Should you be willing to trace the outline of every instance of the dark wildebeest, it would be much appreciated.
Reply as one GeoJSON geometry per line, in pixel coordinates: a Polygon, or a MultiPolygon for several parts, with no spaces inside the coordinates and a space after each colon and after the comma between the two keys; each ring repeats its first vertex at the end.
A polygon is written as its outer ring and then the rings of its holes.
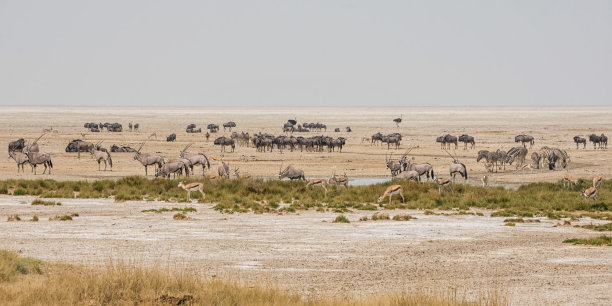
{"type": "Polygon", "coordinates": [[[177,134],[173,133],[168,136],[167,137],[167,142],[172,142],[176,141],[176,135],[177,134]]]}
{"type": "Polygon", "coordinates": [[[25,144],[25,140],[22,138],[21,138],[16,141],[10,142],[8,146],[8,151],[9,153],[15,151],[22,152],[24,148],[25,144]]]}
{"type": "Polygon", "coordinates": [[[607,148],[607,139],[608,139],[606,135],[602,134],[599,136],[595,134],[591,134],[589,137],[589,139],[592,143],[593,141],[594,149],[598,148],[595,146],[598,144],[599,144],[599,148],[602,149],[607,148]]]}
{"type": "Polygon", "coordinates": [[[534,137],[533,137],[529,135],[521,134],[522,135],[517,135],[515,138],[515,142],[521,142],[524,147],[526,147],[525,143],[530,143],[530,149],[534,142],[534,137]]]}
{"type": "Polygon", "coordinates": [[[222,136],[214,140],[214,145],[220,145],[221,147],[221,152],[225,152],[225,146],[231,146],[231,152],[234,152],[235,147],[235,143],[233,139],[222,136]]]}
{"type": "Polygon", "coordinates": [[[472,146],[469,148],[474,149],[475,147],[475,141],[473,136],[470,136],[466,134],[463,134],[458,137],[459,142],[464,142],[464,150],[467,149],[467,145],[469,144],[472,146]]]}
{"type": "Polygon", "coordinates": [[[578,136],[574,136],[574,138],[573,138],[576,145],[577,149],[579,149],[579,144],[583,143],[583,149],[587,148],[586,147],[587,142],[586,138],[585,138],[578,136]]]}

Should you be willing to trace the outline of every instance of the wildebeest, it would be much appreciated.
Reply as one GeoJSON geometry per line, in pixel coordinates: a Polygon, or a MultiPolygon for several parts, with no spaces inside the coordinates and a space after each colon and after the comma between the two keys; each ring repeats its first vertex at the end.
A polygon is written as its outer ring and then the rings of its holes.
{"type": "Polygon", "coordinates": [[[10,142],[8,146],[8,152],[15,152],[13,151],[21,152],[23,151],[25,144],[25,140],[22,138],[19,139],[11,142],[10,142]]]}
{"type": "Polygon", "coordinates": [[[140,151],[144,145],[145,143],[143,142],[132,159],[139,161],[145,168],[145,175],[148,175],[148,170],[147,170],[149,165],[155,165],[158,167],[156,168],[161,168],[164,163],[164,159],[161,156],[153,155],[146,153],[144,154],[140,153],[140,151]]]}
{"type": "Polygon", "coordinates": [[[118,146],[114,144],[111,147],[111,152],[136,152],[136,150],[128,146],[118,146]]]}
{"type": "Polygon", "coordinates": [[[196,125],[192,123],[187,126],[186,131],[188,133],[201,133],[201,128],[196,129],[196,125]]]}
{"type": "Polygon", "coordinates": [[[375,144],[374,145],[378,142],[381,142],[382,145],[382,140],[383,136],[382,133],[378,132],[378,133],[372,135],[371,138],[371,144],[375,144]]]}
{"type": "MultiPolygon", "coordinates": [[[[279,168],[279,179],[281,180],[284,178],[288,178],[292,180],[298,179],[305,180],[304,172],[300,169],[297,168],[292,165],[290,165],[282,171],[281,172],[279,168]]],[[[281,168],[282,170],[282,166],[281,164],[281,168]]]]}
{"type": "Polygon", "coordinates": [[[516,136],[515,137],[515,142],[521,142],[524,147],[526,147],[525,143],[530,143],[530,149],[534,142],[534,137],[533,137],[529,135],[521,134],[516,136]]]}
{"type": "Polygon", "coordinates": [[[172,142],[176,141],[176,135],[177,134],[173,133],[169,135],[166,140],[168,141],[166,142],[172,142]]]}
{"type": "Polygon", "coordinates": [[[470,136],[466,134],[463,134],[458,137],[458,141],[464,143],[464,149],[467,149],[467,145],[470,144],[470,148],[473,149],[475,148],[475,141],[473,136],[470,136]]]}
{"type": "Polygon", "coordinates": [[[336,128],[335,127],[334,132],[340,132],[340,128],[336,128]]]}
{"type": "Polygon", "coordinates": [[[225,152],[225,146],[231,146],[231,152],[234,152],[235,147],[235,143],[233,139],[223,136],[214,140],[214,145],[220,145],[221,147],[221,152],[225,152]]]}
{"type": "Polygon", "coordinates": [[[602,133],[600,136],[596,135],[597,134],[592,134],[589,136],[589,140],[592,142],[595,150],[597,147],[596,145],[598,144],[600,149],[604,149],[605,147],[607,150],[607,140],[608,140],[607,136],[602,133]]]}
{"type": "Polygon", "coordinates": [[[441,145],[441,149],[450,149],[450,145],[453,144],[455,144],[455,149],[459,148],[458,147],[457,137],[453,136],[449,134],[447,134],[436,138],[436,142],[440,143],[441,145]]]}
{"type": "Polygon", "coordinates": [[[399,149],[402,138],[402,135],[398,133],[393,133],[382,137],[381,142],[386,142],[388,145],[388,149],[390,149],[390,145],[393,144],[394,144],[396,149],[399,149]]]}
{"type": "Polygon", "coordinates": [[[209,128],[210,133],[215,133],[219,130],[219,126],[216,124],[208,124],[207,127],[208,130],[209,128]]]}
{"type": "Polygon", "coordinates": [[[348,133],[352,132],[352,131],[351,127],[347,126],[346,128],[346,132],[348,133]]]}
{"type": "Polygon", "coordinates": [[[587,141],[586,138],[585,138],[578,136],[574,136],[574,138],[573,139],[576,145],[576,148],[579,149],[579,144],[583,143],[583,149],[587,149],[586,148],[587,141]]]}
{"type": "Polygon", "coordinates": [[[230,122],[223,123],[223,127],[225,132],[226,128],[231,132],[231,129],[234,127],[236,127],[236,123],[232,121],[228,121],[230,122]]]}
{"type": "Polygon", "coordinates": [[[80,139],[74,139],[66,146],[65,151],[66,152],[76,153],[85,152],[89,152],[94,148],[94,144],[90,142],[84,141],[80,139]]]}
{"type": "Polygon", "coordinates": [[[122,132],[122,125],[118,123],[111,123],[113,124],[108,124],[106,127],[109,132],[122,132]]]}

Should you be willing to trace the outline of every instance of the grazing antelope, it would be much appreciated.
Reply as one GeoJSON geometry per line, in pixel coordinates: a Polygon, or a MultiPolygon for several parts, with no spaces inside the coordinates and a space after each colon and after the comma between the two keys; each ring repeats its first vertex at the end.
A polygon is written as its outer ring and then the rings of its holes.
{"type": "Polygon", "coordinates": [[[247,173],[243,174],[239,173],[239,168],[235,168],[234,171],[234,175],[235,175],[237,179],[251,179],[252,177],[252,175],[247,173]]]}
{"type": "Polygon", "coordinates": [[[322,187],[323,188],[325,192],[325,196],[326,196],[327,190],[327,181],[324,179],[312,179],[307,182],[306,187],[313,186],[313,187],[318,186],[322,187]]]}
{"type": "Polygon", "coordinates": [[[596,187],[590,187],[589,189],[583,190],[581,194],[586,198],[584,199],[592,198],[593,200],[593,204],[595,205],[597,197],[598,191],[596,187]]]}
{"type": "Polygon", "coordinates": [[[494,164],[490,162],[483,162],[483,166],[484,166],[487,172],[493,172],[494,164]]]}
{"type": "Polygon", "coordinates": [[[399,194],[402,198],[402,203],[405,203],[405,199],[403,195],[403,187],[400,185],[392,185],[388,187],[387,187],[383,194],[378,198],[378,203],[381,203],[384,198],[388,196],[389,198],[389,204],[391,204],[392,196],[396,194],[399,194]]]}
{"type": "Polygon", "coordinates": [[[107,162],[110,166],[112,171],[113,164],[112,159],[109,153],[106,151],[99,150],[99,146],[101,142],[96,145],[96,146],[91,148],[90,153],[94,158],[97,162],[99,166],[99,171],[101,171],[100,166],[100,165],[103,160],[105,164],[105,168],[105,172],[107,168],[107,162]]]}
{"type": "Polygon", "coordinates": [[[483,175],[481,179],[482,183],[482,185],[483,187],[487,187],[488,186],[489,176],[487,175],[483,175]]]}
{"type": "MultiPolygon", "coordinates": [[[[24,164],[28,162],[28,156],[24,153],[17,151],[10,151],[9,153],[9,157],[14,159],[14,160],[17,164],[18,170],[18,174],[19,172],[20,167],[23,173],[24,171],[24,164]]],[[[32,166],[32,170],[33,172],[33,168],[32,166]]]]}
{"type": "Polygon", "coordinates": [[[191,201],[190,196],[191,191],[199,191],[202,195],[203,200],[205,198],[205,194],[203,191],[203,183],[199,183],[197,182],[184,185],[183,182],[179,182],[178,186],[187,191],[188,195],[188,201],[191,201]]]}
{"type": "Polygon", "coordinates": [[[578,184],[578,180],[577,179],[573,179],[570,174],[565,174],[562,179],[564,189],[566,185],[567,184],[571,189],[573,183],[574,187],[575,186],[578,184]]]}
{"type": "Polygon", "coordinates": [[[452,182],[450,179],[442,178],[436,178],[435,180],[438,185],[439,193],[440,196],[441,192],[441,191],[443,187],[447,188],[451,194],[453,193],[452,186],[452,182]]]}
{"type": "Polygon", "coordinates": [[[204,176],[208,179],[215,180],[213,179],[217,179],[220,177],[217,174],[213,173],[208,173],[204,176]]]}
{"type": "Polygon", "coordinates": [[[530,171],[533,171],[533,165],[531,163],[528,163],[524,164],[522,166],[518,167],[516,171],[519,172],[517,171],[522,171],[526,169],[530,169],[530,171]]]}
{"type": "Polygon", "coordinates": [[[348,189],[348,184],[349,180],[345,172],[344,175],[345,176],[336,176],[334,171],[333,176],[329,178],[328,182],[330,185],[333,184],[337,186],[341,185],[348,189]]]}
{"type": "Polygon", "coordinates": [[[593,179],[593,187],[598,188],[600,188],[603,182],[603,178],[602,176],[598,176],[593,179]]]}
{"type": "Polygon", "coordinates": [[[38,164],[42,164],[45,168],[43,172],[44,175],[48,168],[49,172],[48,174],[51,174],[51,168],[53,168],[53,166],[50,155],[46,153],[30,152],[26,151],[26,155],[28,159],[28,161],[33,168],[34,169],[34,173],[36,176],[36,168],[38,164]]]}

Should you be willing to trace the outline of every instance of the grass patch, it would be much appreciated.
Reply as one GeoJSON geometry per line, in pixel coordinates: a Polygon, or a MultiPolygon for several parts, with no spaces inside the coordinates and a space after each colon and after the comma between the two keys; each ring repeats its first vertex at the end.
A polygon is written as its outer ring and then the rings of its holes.
{"type": "Polygon", "coordinates": [[[185,269],[172,270],[163,264],[148,268],[144,268],[133,263],[112,262],[103,267],[86,267],[45,263],[35,259],[19,257],[16,253],[8,251],[0,251],[0,302],[9,305],[138,305],[261,305],[318,306],[329,305],[338,306],[361,305],[418,305],[441,306],[504,305],[509,303],[496,291],[488,294],[477,302],[469,302],[454,292],[443,294],[426,294],[397,292],[378,294],[368,297],[354,297],[348,296],[340,298],[316,297],[305,300],[295,293],[282,291],[276,287],[263,284],[251,284],[225,279],[204,277],[199,273],[185,269]]]}
{"type": "Polygon", "coordinates": [[[540,220],[536,219],[528,219],[526,220],[522,218],[509,218],[511,219],[506,219],[502,222],[507,223],[540,223],[540,220]]]}
{"type": "Polygon", "coordinates": [[[336,223],[350,223],[349,219],[345,216],[341,214],[342,215],[339,215],[335,218],[333,222],[336,223]]]}
{"type": "Polygon", "coordinates": [[[176,207],[171,207],[173,208],[168,208],[152,209],[142,210],[141,212],[145,213],[148,212],[160,213],[167,212],[181,212],[185,213],[192,212],[197,212],[197,209],[196,209],[192,207],[186,207],[182,208],[176,207]]]}
{"type": "Polygon", "coordinates": [[[77,217],[80,215],[77,213],[72,213],[74,214],[58,216],[51,217],[50,216],[49,221],[72,221],[73,219],[73,217],[77,217]]]}
{"type": "Polygon", "coordinates": [[[38,222],[39,220],[38,216],[36,215],[34,215],[31,220],[33,222],[38,222]]]}
{"type": "Polygon", "coordinates": [[[417,219],[407,214],[400,214],[398,215],[393,216],[392,220],[397,221],[407,221],[413,219],[417,219]]]}
{"type": "Polygon", "coordinates": [[[581,239],[577,238],[567,239],[562,242],[564,243],[571,243],[575,245],[584,245],[605,246],[612,246],[612,238],[611,236],[601,235],[601,236],[594,238],[581,239]]]}
{"type": "Polygon", "coordinates": [[[597,231],[612,231],[612,222],[609,223],[597,225],[590,224],[588,225],[581,225],[583,226],[577,225],[576,227],[584,228],[597,231]]]}
{"type": "Polygon", "coordinates": [[[516,223],[512,222],[508,222],[503,224],[506,226],[516,226],[516,223]]]}
{"type": "Polygon", "coordinates": [[[62,204],[61,202],[47,201],[39,199],[36,199],[32,201],[31,205],[38,205],[49,206],[53,206],[58,205],[56,206],[61,206],[62,204]]]}
{"type": "Polygon", "coordinates": [[[360,221],[367,221],[370,219],[366,216],[362,216],[359,220],[360,221]]]}
{"type": "Polygon", "coordinates": [[[187,219],[187,215],[186,215],[182,213],[176,213],[173,217],[174,220],[185,220],[187,219]]]}
{"type": "Polygon", "coordinates": [[[15,214],[16,215],[9,215],[7,218],[7,222],[20,221],[21,221],[21,220],[20,216],[15,214]]]}
{"type": "Polygon", "coordinates": [[[384,213],[376,213],[372,215],[371,220],[375,221],[384,220],[390,220],[390,218],[388,214],[384,213]]]}
{"type": "MultiPolygon", "coordinates": [[[[599,190],[599,200],[596,206],[582,198],[577,190],[563,189],[559,183],[533,183],[520,186],[517,190],[508,190],[501,187],[489,188],[468,185],[456,184],[454,194],[440,198],[435,183],[403,182],[388,182],[365,186],[354,186],[347,190],[331,187],[326,198],[318,189],[305,188],[306,183],[302,181],[285,181],[256,179],[250,180],[230,180],[226,179],[214,180],[187,178],[184,183],[203,182],[207,202],[216,203],[215,209],[224,213],[247,212],[263,213],[268,212],[276,213],[280,203],[290,203],[289,207],[284,207],[282,211],[291,212],[326,207],[328,211],[343,213],[353,210],[378,210],[376,203],[377,198],[384,189],[392,184],[401,184],[404,188],[405,204],[395,199],[391,205],[382,205],[383,209],[414,209],[425,210],[427,214],[436,210],[459,210],[459,214],[468,213],[471,208],[497,210],[492,217],[532,217],[536,215],[548,215],[552,218],[560,217],[561,212],[578,212],[612,220],[608,207],[612,207],[612,180],[607,180],[599,190]]],[[[104,198],[113,197],[117,201],[156,199],[161,201],[186,202],[186,193],[178,186],[178,181],[165,179],[148,179],[136,175],[115,180],[81,181],[57,181],[49,179],[29,180],[0,180],[0,186],[9,190],[16,188],[13,194],[20,195],[35,195],[41,198],[104,198]]],[[[194,193],[194,199],[202,200],[200,193],[194,193]]]]}

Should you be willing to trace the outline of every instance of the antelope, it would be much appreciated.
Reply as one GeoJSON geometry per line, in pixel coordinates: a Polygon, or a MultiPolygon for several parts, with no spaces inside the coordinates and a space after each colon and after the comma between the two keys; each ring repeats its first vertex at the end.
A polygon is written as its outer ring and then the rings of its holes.
{"type": "Polygon", "coordinates": [[[598,188],[600,188],[603,182],[603,178],[602,176],[598,176],[593,179],[593,187],[598,188]]]}
{"type": "Polygon", "coordinates": [[[598,191],[596,187],[591,187],[587,189],[582,191],[581,194],[586,198],[584,199],[592,198],[593,200],[593,204],[595,205],[597,197],[598,191]]]}
{"type": "Polygon", "coordinates": [[[387,187],[383,194],[378,198],[378,203],[381,203],[385,197],[389,196],[389,205],[391,204],[392,196],[396,194],[399,194],[402,198],[402,203],[405,203],[405,199],[403,195],[403,187],[400,185],[392,185],[388,187],[387,187]]]}
{"type": "Polygon", "coordinates": [[[459,161],[456,155],[454,156],[450,154],[451,153],[446,150],[444,150],[453,160],[452,164],[449,167],[449,171],[453,181],[457,173],[458,173],[465,179],[463,180],[467,180],[468,176],[467,169],[465,165],[459,161]]]}
{"type": "Polygon", "coordinates": [[[180,157],[183,158],[188,159],[190,163],[190,168],[193,172],[193,167],[198,164],[202,165],[202,175],[204,175],[206,166],[210,169],[210,163],[207,157],[202,153],[198,153],[194,154],[185,151],[193,144],[191,143],[186,146],[181,152],[180,150],[180,157]]]}
{"type": "Polygon", "coordinates": [[[522,166],[518,167],[516,171],[519,172],[517,171],[522,171],[526,169],[530,169],[530,171],[533,171],[533,167],[534,168],[532,164],[528,163],[524,164],[522,166]]]}
{"type": "Polygon", "coordinates": [[[97,162],[99,166],[99,171],[101,171],[100,166],[100,165],[103,160],[105,164],[105,168],[105,172],[107,168],[107,162],[110,166],[112,171],[113,164],[112,163],[112,159],[109,153],[105,151],[98,150],[100,142],[96,146],[91,148],[90,153],[94,158],[97,162]]]}
{"type": "Polygon", "coordinates": [[[448,179],[444,178],[436,178],[435,180],[438,185],[439,195],[441,195],[441,191],[443,187],[445,187],[449,190],[451,194],[453,193],[452,186],[452,181],[448,179]]]}
{"type": "MultiPolygon", "coordinates": [[[[23,173],[24,171],[24,164],[28,162],[28,156],[24,153],[17,151],[10,151],[9,153],[9,157],[14,159],[14,160],[17,164],[18,170],[18,174],[19,172],[20,167],[23,173]]],[[[33,172],[33,167],[32,170],[33,172]]]]}
{"type": "Polygon", "coordinates": [[[489,176],[487,175],[483,175],[481,179],[482,183],[482,185],[483,187],[487,187],[488,186],[489,176]]]}
{"type": "Polygon", "coordinates": [[[59,132],[51,127],[48,129],[43,129],[43,133],[57,133],[59,132]]]}
{"type": "Polygon", "coordinates": [[[418,171],[410,170],[406,171],[404,171],[394,176],[393,179],[406,180],[413,180],[419,182],[421,181],[421,178],[418,171]]]}
{"type": "Polygon", "coordinates": [[[369,137],[364,137],[366,136],[362,137],[361,143],[363,144],[364,142],[368,143],[371,142],[371,138],[369,137]]]}
{"type": "Polygon", "coordinates": [[[281,171],[282,167],[282,163],[279,169],[279,180],[281,180],[284,178],[288,178],[292,180],[298,179],[305,180],[304,172],[300,169],[293,166],[294,165],[289,165],[288,167],[281,171]]]}
{"type": "Polygon", "coordinates": [[[234,171],[234,175],[235,175],[237,179],[251,179],[252,177],[252,175],[250,174],[243,174],[239,173],[239,168],[235,168],[234,171]]]}
{"type": "Polygon", "coordinates": [[[176,160],[172,161],[172,160],[164,164],[160,167],[156,169],[155,173],[155,177],[165,177],[170,178],[170,174],[174,174],[174,177],[176,177],[177,173],[180,175],[182,174],[182,171],[184,168],[187,176],[189,175],[188,165],[184,162],[180,160],[176,160]]]}
{"type": "Polygon", "coordinates": [[[26,150],[26,155],[28,159],[28,161],[33,168],[34,169],[34,173],[36,176],[36,168],[38,164],[43,164],[45,168],[43,172],[44,175],[48,168],[49,169],[49,173],[47,174],[51,174],[51,168],[53,168],[53,166],[50,155],[46,153],[31,152],[27,151],[26,150]]]}
{"type": "Polygon", "coordinates": [[[307,189],[310,186],[318,186],[322,187],[325,191],[325,195],[326,197],[327,190],[326,185],[327,187],[327,181],[324,179],[310,179],[306,185],[307,189]]]}
{"type": "Polygon", "coordinates": [[[147,139],[149,139],[153,137],[154,137],[156,141],[157,139],[157,134],[158,133],[154,132],[150,134],[147,139]]]}
{"type": "Polygon", "coordinates": [[[494,164],[490,162],[483,162],[483,165],[487,171],[488,172],[493,172],[494,164]]]}
{"type": "Polygon", "coordinates": [[[577,179],[573,179],[570,174],[565,174],[562,179],[564,189],[566,185],[567,184],[571,189],[573,183],[574,187],[575,186],[578,184],[578,180],[577,179]]]}
{"type": "Polygon", "coordinates": [[[147,153],[145,154],[141,154],[140,151],[144,145],[146,141],[141,144],[141,145],[134,155],[133,159],[139,161],[145,168],[145,175],[148,176],[148,170],[147,170],[149,165],[157,165],[157,168],[161,168],[164,163],[164,159],[160,156],[151,155],[147,153]]]}
{"type": "Polygon", "coordinates": [[[204,176],[208,179],[215,180],[213,179],[217,179],[220,177],[216,174],[212,173],[208,173],[204,176]]]}
{"type": "Polygon", "coordinates": [[[187,184],[183,184],[183,182],[179,182],[178,186],[187,191],[188,195],[188,201],[191,201],[190,196],[191,191],[199,191],[202,195],[203,200],[205,198],[205,194],[203,191],[203,183],[196,182],[194,183],[187,184]]]}
{"type": "Polygon", "coordinates": [[[335,184],[337,186],[341,185],[348,189],[348,183],[349,181],[345,171],[344,176],[336,176],[334,171],[332,175],[333,176],[329,178],[328,182],[331,186],[331,184],[335,184]]]}

